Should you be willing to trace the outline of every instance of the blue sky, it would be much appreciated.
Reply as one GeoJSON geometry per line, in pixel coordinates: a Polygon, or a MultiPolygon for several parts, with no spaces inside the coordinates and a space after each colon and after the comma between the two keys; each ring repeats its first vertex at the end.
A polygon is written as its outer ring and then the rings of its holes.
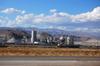
{"type": "Polygon", "coordinates": [[[46,28],[52,28],[66,30],[71,30],[82,31],[80,30],[86,31],[90,31],[88,30],[96,32],[100,31],[100,26],[99,28],[100,20],[100,0],[0,0],[0,27],[29,27],[46,28]]]}
{"type": "Polygon", "coordinates": [[[98,6],[100,6],[100,0],[0,0],[0,9],[9,8],[11,7],[19,9],[26,10],[29,12],[39,13],[44,12],[46,13],[49,9],[57,9],[59,11],[67,12],[73,14],[81,13],[85,12],[90,11],[94,8],[98,6]]]}

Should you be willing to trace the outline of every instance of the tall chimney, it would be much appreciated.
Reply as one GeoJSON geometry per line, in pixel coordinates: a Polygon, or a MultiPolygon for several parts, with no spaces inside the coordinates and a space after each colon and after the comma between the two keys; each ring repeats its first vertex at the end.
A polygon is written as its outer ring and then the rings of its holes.
{"type": "Polygon", "coordinates": [[[33,42],[37,40],[37,31],[33,30],[32,29],[31,36],[31,43],[35,43],[33,42]]]}

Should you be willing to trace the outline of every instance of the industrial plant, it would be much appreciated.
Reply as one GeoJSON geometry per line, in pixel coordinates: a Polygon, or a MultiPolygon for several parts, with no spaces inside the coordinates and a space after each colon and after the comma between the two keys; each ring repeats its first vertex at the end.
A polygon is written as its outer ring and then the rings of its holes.
{"type": "Polygon", "coordinates": [[[81,37],[83,38],[73,35],[62,35],[64,34],[60,35],[57,35],[57,36],[49,34],[50,33],[44,32],[40,32],[36,30],[33,29],[28,33],[24,31],[12,30],[1,30],[0,33],[0,47],[57,47],[72,48],[84,48],[82,47],[88,48],[92,48],[90,47],[95,48],[100,48],[100,41],[99,41],[92,39],[85,37],[81,37]],[[84,38],[84,42],[83,40],[84,38]]]}

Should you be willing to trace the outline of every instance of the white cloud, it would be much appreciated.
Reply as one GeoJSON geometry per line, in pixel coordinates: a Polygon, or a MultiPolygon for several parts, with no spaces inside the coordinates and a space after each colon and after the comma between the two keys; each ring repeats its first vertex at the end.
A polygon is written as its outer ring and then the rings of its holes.
{"type": "Polygon", "coordinates": [[[98,8],[94,8],[93,11],[89,12],[76,15],[71,16],[72,20],[72,22],[91,22],[100,21],[100,7],[96,7],[98,8]]]}
{"type": "MultiPolygon", "coordinates": [[[[65,30],[67,29],[67,26],[64,26],[69,23],[73,23],[73,22],[77,24],[77,23],[96,22],[100,22],[100,7],[97,7],[92,10],[93,11],[88,12],[75,15],[72,15],[65,12],[57,12],[57,10],[55,9],[51,9],[50,11],[50,15],[48,15],[44,13],[38,14],[28,13],[28,14],[24,11],[13,8],[9,8],[1,11],[4,13],[8,14],[17,13],[21,13],[17,15],[13,20],[7,17],[0,18],[0,27],[1,25],[5,26],[6,23],[6,26],[12,26],[10,25],[15,26],[20,26],[18,25],[22,26],[26,26],[31,27],[29,26],[33,27],[31,26],[38,26],[36,27],[40,26],[40,25],[45,27],[45,24],[47,28],[55,28],[65,30]]],[[[95,32],[100,31],[100,29],[90,29],[87,27],[83,28],[75,28],[76,31],[81,31],[81,30],[85,31],[89,31],[90,30],[95,32]]]]}
{"type": "Polygon", "coordinates": [[[3,13],[8,14],[14,14],[19,13],[20,14],[24,14],[26,12],[24,10],[20,10],[13,8],[8,8],[0,11],[3,13]]]}
{"type": "MultiPolygon", "coordinates": [[[[57,12],[57,10],[55,9],[51,9],[50,12],[54,12],[50,15],[47,15],[43,13],[41,14],[35,15],[32,13],[20,15],[17,15],[16,19],[15,17],[15,21],[18,23],[22,23],[20,22],[25,23],[23,22],[27,23],[25,22],[29,23],[27,22],[36,23],[43,23],[41,24],[46,23],[51,23],[49,24],[53,23],[51,24],[55,23],[53,24],[58,23],[60,24],[65,23],[66,24],[68,22],[72,22],[76,23],[81,22],[91,22],[100,21],[100,7],[96,7],[98,8],[94,8],[93,11],[85,13],[74,15],[69,14],[64,12],[57,12]]],[[[10,14],[15,13],[25,13],[25,11],[23,11],[13,8],[8,8],[4,10],[1,11],[4,13],[10,14]]]]}
{"type": "Polygon", "coordinates": [[[13,27],[13,21],[8,18],[9,17],[4,17],[0,16],[0,27],[13,27]]]}
{"type": "Polygon", "coordinates": [[[29,22],[33,20],[33,14],[26,14],[22,16],[20,15],[18,15],[15,20],[17,20],[15,21],[19,23],[24,22],[29,22]]]}
{"type": "Polygon", "coordinates": [[[49,10],[51,11],[49,12],[54,12],[50,15],[46,15],[42,13],[42,14],[35,15],[31,14],[30,16],[30,14],[26,14],[21,16],[17,16],[16,20],[19,22],[20,20],[20,22],[24,22],[28,21],[26,22],[30,21],[34,23],[63,23],[72,22],[76,23],[87,22],[95,22],[100,21],[100,7],[96,7],[98,8],[94,8],[93,11],[80,14],[74,15],[69,14],[64,12],[57,12],[56,9],[49,10]]]}
{"type": "Polygon", "coordinates": [[[55,23],[60,22],[64,20],[64,18],[58,14],[54,15],[56,14],[51,15],[47,15],[41,14],[37,15],[29,14],[24,14],[26,15],[21,15],[16,17],[16,22],[26,22],[39,23],[55,23]]]}
{"type": "Polygon", "coordinates": [[[50,9],[51,14],[52,13],[56,13],[58,11],[55,9],[50,9]]]}

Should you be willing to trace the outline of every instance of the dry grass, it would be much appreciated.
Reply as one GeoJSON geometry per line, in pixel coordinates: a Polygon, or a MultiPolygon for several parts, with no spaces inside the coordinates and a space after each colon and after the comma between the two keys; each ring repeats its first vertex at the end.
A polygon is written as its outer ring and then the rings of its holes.
{"type": "Polygon", "coordinates": [[[100,56],[100,49],[82,49],[68,48],[20,48],[16,47],[18,48],[0,48],[0,56],[100,56]]]}

